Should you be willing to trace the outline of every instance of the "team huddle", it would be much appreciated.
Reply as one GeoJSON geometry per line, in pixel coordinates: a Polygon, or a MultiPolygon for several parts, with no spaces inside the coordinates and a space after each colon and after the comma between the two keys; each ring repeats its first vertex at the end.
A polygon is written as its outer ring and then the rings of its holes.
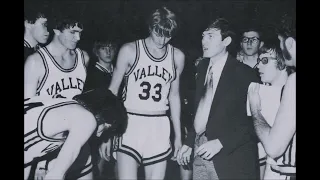
{"type": "MultiPolygon", "coordinates": [[[[274,116],[274,124],[269,126],[261,110],[259,94],[259,86],[254,86],[250,83],[268,83],[275,85],[277,81],[264,81],[267,72],[263,72],[262,64],[268,64],[268,58],[281,59],[282,63],[281,72],[287,66],[295,66],[295,38],[291,34],[278,32],[280,48],[270,47],[260,54],[257,64],[261,77],[261,81],[255,70],[238,61],[229,54],[227,48],[235,36],[225,18],[219,18],[211,22],[203,32],[202,37],[203,56],[197,67],[195,102],[196,107],[193,119],[193,126],[184,133],[181,123],[182,119],[181,111],[180,82],[185,63],[185,53],[168,43],[176,33],[179,26],[174,13],[166,7],[161,7],[151,14],[148,23],[149,37],[123,44],[118,53],[115,67],[108,61],[103,59],[101,54],[114,57],[111,46],[97,43],[94,52],[98,59],[94,67],[102,82],[89,73],[89,63],[92,59],[87,52],[77,47],[84,27],[80,21],[72,17],[62,17],[52,20],[53,39],[47,44],[49,36],[47,21],[52,21],[43,13],[38,11],[32,16],[25,12],[24,54],[25,52],[24,71],[24,179],[95,179],[94,168],[100,167],[99,163],[107,154],[116,160],[117,179],[137,179],[139,167],[144,167],[144,179],[164,179],[168,162],[171,158],[181,166],[181,172],[185,171],[190,172],[193,179],[267,179],[260,173],[274,168],[280,176],[272,175],[272,177],[295,178],[295,158],[291,157],[290,164],[281,164],[288,153],[295,157],[295,107],[287,107],[287,103],[292,104],[295,88],[295,72],[290,73],[280,84],[284,87],[278,114],[274,116]],[[265,149],[265,160],[270,165],[261,171],[259,164],[258,145],[260,141],[260,148],[265,149]],[[277,133],[282,132],[284,122],[289,135],[279,139],[277,133]],[[173,130],[174,139],[170,141],[171,125],[173,130]],[[275,139],[282,140],[278,145],[272,144],[275,139]],[[251,109],[246,109],[247,97],[251,109]],[[191,168],[183,168],[191,164],[191,168]]],[[[253,43],[250,38],[246,43],[253,43]]]]}

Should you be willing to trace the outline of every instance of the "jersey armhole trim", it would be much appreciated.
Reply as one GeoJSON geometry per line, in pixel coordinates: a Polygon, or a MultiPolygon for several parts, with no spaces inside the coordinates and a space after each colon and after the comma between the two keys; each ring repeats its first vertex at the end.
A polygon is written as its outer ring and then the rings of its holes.
{"type": "Polygon", "coordinates": [[[49,111],[52,109],[64,106],[66,105],[77,104],[77,102],[73,101],[66,101],[68,102],[63,102],[51,105],[42,110],[42,111],[39,116],[37,124],[38,124],[37,127],[38,134],[42,139],[53,142],[61,141],[67,139],[65,138],[51,138],[46,136],[43,131],[43,121],[49,111]]]}
{"type": "Polygon", "coordinates": [[[45,59],[45,57],[42,51],[40,50],[36,51],[39,53],[42,59],[45,69],[45,73],[41,80],[39,85],[37,89],[36,88],[36,93],[40,93],[40,92],[42,89],[48,77],[49,71],[48,65],[45,59]]]}
{"type": "Polygon", "coordinates": [[[176,78],[177,74],[176,76],[176,69],[174,57],[174,48],[175,47],[171,46],[172,50],[171,49],[172,57],[172,61],[173,75],[174,76],[171,82],[173,82],[176,78]]]}
{"type": "Polygon", "coordinates": [[[85,62],[84,54],[82,50],[78,48],[76,49],[79,53],[80,52],[81,57],[83,65],[84,68],[87,73],[87,68],[85,62]]]}
{"type": "Polygon", "coordinates": [[[124,76],[129,76],[133,71],[138,63],[140,55],[140,50],[139,41],[140,40],[136,41],[135,40],[136,52],[135,60],[132,66],[128,72],[124,74],[126,75],[124,76]]]}

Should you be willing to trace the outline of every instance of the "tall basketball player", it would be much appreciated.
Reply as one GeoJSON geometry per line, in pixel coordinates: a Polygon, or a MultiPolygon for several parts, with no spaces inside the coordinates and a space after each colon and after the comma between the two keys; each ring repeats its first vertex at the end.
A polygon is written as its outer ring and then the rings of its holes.
{"type": "Polygon", "coordinates": [[[66,18],[60,20],[58,19],[55,23],[53,31],[54,31],[54,36],[52,41],[47,45],[28,57],[25,64],[24,77],[24,95],[26,99],[33,96],[46,96],[50,98],[61,97],[67,97],[71,98],[76,95],[81,93],[86,79],[86,67],[89,61],[89,57],[86,52],[76,47],[80,39],[81,33],[83,29],[83,25],[78,20],[66,18]]]}
{"type": "Polygon", "coordinates": [[[176,16],[172,11],[165,7],[161,7],[153,12],[150,18],[149,25],[149,30],[150,34],[147,38],[124,44],[121,48],[119,53],[117,62],[109,89],[115,94],[117,94],[122,79],[125,78],[126,85],[123,92],[124,104],[128,113],[128,126],[126,131],[119,140],[119,146],[116,155],[119,179],[137,179],[137,170],[139,166],[144,166],[145,174],[145,179],[164,179],[167,162],[172,151],[170,141],[170,123],[169,119],[166,115],[166,111],[170,108],[172,121],[175,133],[174,147],[175,149],[174,155],[175,157],[181,145],[180,114],[181,108],[179,90],[179,85],[180,75],[184,66],[184,54],[178,49],[168,43],[176,31],[177,27],[176,16]]]}
{"type": "Polygon", "coordinates": [[[47,41],[49,37],[49,33],[47,27],[47,19],[46,15],[43,11],[39,6],[36,6],[35,7],[33,3],[31,8],[30,5],[26,5],[24,11],[24,28],[25,26],[24,33],[24,61],[26,60],[28,56],[35,52],[36,47],[40,44],[45,44],[47,41]]]}

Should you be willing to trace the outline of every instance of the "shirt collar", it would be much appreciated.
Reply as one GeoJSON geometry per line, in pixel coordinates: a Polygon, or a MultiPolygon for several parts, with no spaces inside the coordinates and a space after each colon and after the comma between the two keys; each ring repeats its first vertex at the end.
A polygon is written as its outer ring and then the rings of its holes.
{"type": "Polygon", "coordinates": [[[31,43],[28,43],[24,38],[24,46],[30,48],[32,48],[30,44],[31,43]]]}
{"type": "Polygon", "coordinates": [[[113,73],[114,68],[113,67],[112,63],[111,66],[111,71],[110,71],[103,66],[98,62],[96,62],[96,67],[105,72],[109,73],[113,73]]]}

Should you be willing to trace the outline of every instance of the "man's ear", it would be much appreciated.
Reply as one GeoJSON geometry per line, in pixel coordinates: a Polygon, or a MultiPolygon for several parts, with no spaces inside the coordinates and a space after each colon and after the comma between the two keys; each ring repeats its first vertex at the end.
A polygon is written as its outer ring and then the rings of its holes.
{"type": "Polygon", "coordinates": [[[30,29],[32,26],[31,22],[30,24],[26,19],[24,22],[24,25],[26,29],[30,29]]]}
{"type": "Polygon", "coordinates": [[[226,37],[223,41],[223,43],[226,47],[232,42],[232,38],[230,36],[226,37]]]}
{"type": "Polygon", "coordinates": [[[296,46],[296,42],[292,37],[288,37],[285,41],[286,48],[290,51],[290,49],[293,49],[294,48],[295,50],[296,46]]]}
{"type": "Polygon", "coordinates": [[[263,47],[264,43],[262,40],[260,43],[260,45],[259,49],[263,47]]]}
{"type": "Polygon", "coordinates": [[[61,31],[57,29],[53,29],[53,30],[56,35],[60,35],[61,31]]]}

